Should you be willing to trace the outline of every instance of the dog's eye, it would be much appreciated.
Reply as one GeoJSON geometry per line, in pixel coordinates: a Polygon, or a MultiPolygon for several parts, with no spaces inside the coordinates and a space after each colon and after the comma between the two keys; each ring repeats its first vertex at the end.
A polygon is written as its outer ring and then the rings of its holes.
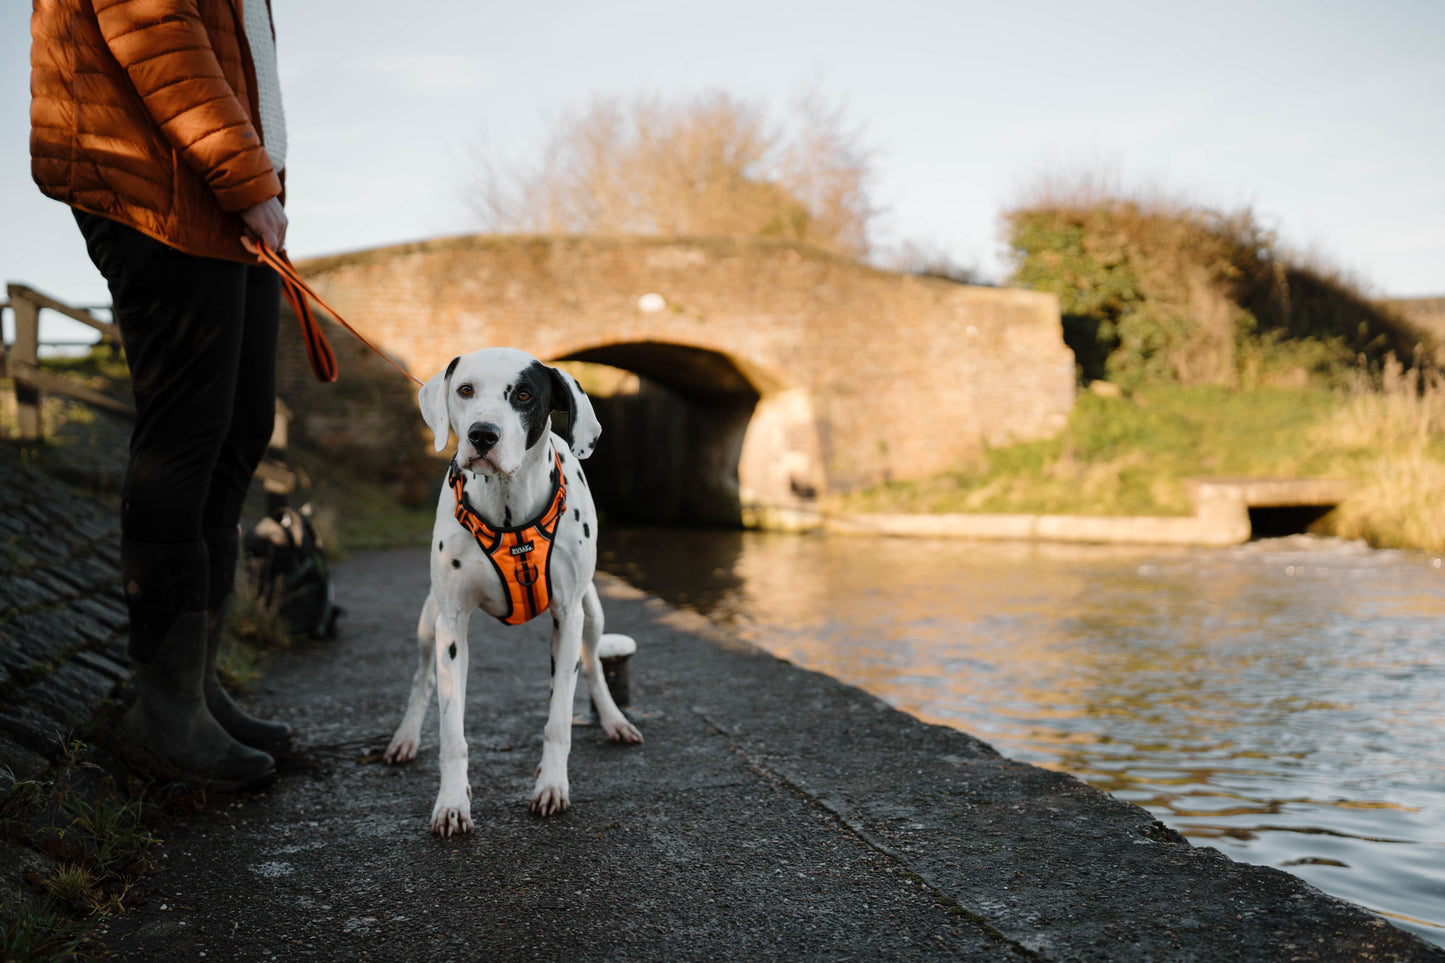
{"type": "Polygon", "coordinates": [[[472,385],[468,384],[462,384],[457,389],[457,394],[464,398],[471,398],[474,394],[474,389],[472,385]]]}
{"type": "Polygon", "coordinates": [[[522,402],[526,402],[531,400],[532,396],[530,392],[524,389],[517,392],[516,395],[516,399],[522,402]]]}

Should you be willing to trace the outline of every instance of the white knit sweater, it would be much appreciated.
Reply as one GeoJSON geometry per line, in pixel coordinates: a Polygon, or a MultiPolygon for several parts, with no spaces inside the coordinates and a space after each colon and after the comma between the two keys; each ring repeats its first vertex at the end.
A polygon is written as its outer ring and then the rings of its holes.
{"type": "Polygon", "coordinates": [[[243,0],[242,5],[245,31],[252,55],[256,77],[260,116],[258,120],[265,148],[275,171],[279,174],[285,166],[287,142],[274,38],[267,0],[243,0]]]}

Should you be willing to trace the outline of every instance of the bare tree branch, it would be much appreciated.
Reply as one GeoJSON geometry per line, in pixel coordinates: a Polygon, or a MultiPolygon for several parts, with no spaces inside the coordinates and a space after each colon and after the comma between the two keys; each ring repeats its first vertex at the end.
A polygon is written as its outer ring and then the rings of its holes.
{"type": "Polygon", "coordinates": [[[811,243],[851,257],[863,257],[868,250],[870,155],[860,147],[861,134],[845,125],[844,111],[811,90],[797,101],[791,127],[773,125],[762,108],[717,90],[674,102],[651,97],[597,99],[584,112],[565,115],[553,124],[537,164],[504,165],[483,153],[466,198],[485,228],[502,232],[770,236],[811,243]]]}

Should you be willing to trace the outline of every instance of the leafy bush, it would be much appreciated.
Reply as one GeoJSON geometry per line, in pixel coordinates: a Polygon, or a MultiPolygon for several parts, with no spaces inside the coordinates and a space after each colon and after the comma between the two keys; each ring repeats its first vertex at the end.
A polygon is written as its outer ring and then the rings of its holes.
{"type": "Polygon", "coordinates": [[[1291,260],[1249,209],[1227,213],[1167,200],[1145,200],[1080,190],[1049,194],[1004,214],[1006,238],[1014,256],[1013,285],[1054,292],[1060,298],[1066,343],[1074,350],[1083,382],[1105,378],[1129,389],[1169,382],[1250,387],[1320,379],[1333,384],[1360,362],[1377,372],[1388,355],[1412,359],[1424,357],[1419,338],[1394,312],[1369,300],[1343,277],[1291,260]]]}

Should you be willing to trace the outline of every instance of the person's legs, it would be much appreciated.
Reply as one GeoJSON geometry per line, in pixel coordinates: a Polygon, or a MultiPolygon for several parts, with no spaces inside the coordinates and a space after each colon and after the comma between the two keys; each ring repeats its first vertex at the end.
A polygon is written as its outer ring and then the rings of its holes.
{"type": "Polygon", "coordinates": [[[208,551],[210,574],[207,598],[207,663],[204,681],[207,707],[223,728],[242,743],[274,753],[289,749],[291,730],[286,724],[252,717],[237,706],[217,680],[216,665],[235,577],[239,545],[238,523],[249,486],[273,432],[275,412],[275,363],[281,279],[267,267],[245,267],[244,316],[238,353],[240,376],[235,383],[230,426],[212,474],[203,514],[202,536],[208,551]]]}
{"type": "Polygon", "coordinates": [[[237,354],[240,376],[234,380],[228,430],[211,476],[204,508],[204,526],[232,528],[238,523],[249,487],[273,433],[275,414],[275,366],[281,293],[280,277],[266,266],[243,266],[243,320],[237,354]]]}
{"type": "Polygon", "coordinates": [[[263,784],[275,775],[272,757],[238,743],[218,725],[205,706],[202,681],[206,668],[206,611],[210,586],[209,559],[202,528],[211,479],[230,428],[242,337],[246,265],[187,256],[114,221],[77,212],[76,217],[92,258],[108,282],[132,378],[137,412],[122,495],[122,575],[131,622],[130,652],[136,663],[135,701],[121,722],[120,746],[135,761],[161,775],[237,789],[263,784]]]}

